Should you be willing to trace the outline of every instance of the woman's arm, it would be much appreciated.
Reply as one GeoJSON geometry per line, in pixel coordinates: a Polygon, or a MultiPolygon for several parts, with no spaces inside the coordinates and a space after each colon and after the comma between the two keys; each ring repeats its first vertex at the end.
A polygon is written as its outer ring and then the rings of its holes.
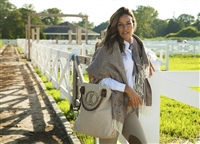
{"type": "Polygon", "coordinates": [[[145,47],[145,52],[146,50],[147,55],[151,61],[155,61],[157,58],[156,54],[151,50],[145,47]]]}
{"type": "Polygon", "coordinates": [[[149,76],[150,78],[153,74],[153,71],[155,71],[155,69],[151,61],[156,61],[157,57],[155,53],[149,49],[148,50],[145,46],[145,50],[149,59],[150,66],[149,67],[149,76]]]}
{"type": "Polygon", "coordinates": [[[106,78],[102,79],[99,83],[99,84],[108,86],[111,90],[116,90],[122,92],[124,92],[125,88],[126,85],[115,80],[111,78],[106,78]]]}
{"type": "Polygon", "coordinates": [[[104,79],[100,81],[100,84],[108,86],[110,89],[115,90],[122,92],[124,92],[128,95],[130,100],[129,99],[129,104],[128,104],[129,106],[138,107],[140,105],[142,105],[142,101],[139,95],[130,87],[129,86],[119,82],[111,78],[104,78],[104,79]]]}

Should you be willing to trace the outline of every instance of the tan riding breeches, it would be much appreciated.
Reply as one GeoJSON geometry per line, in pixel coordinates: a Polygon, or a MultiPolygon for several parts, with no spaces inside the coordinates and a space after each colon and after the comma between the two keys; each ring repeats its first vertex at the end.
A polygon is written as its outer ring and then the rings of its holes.
{"type": "MultiPolygon", "coordinates": [[[[123,128],[122,134],[129,143],[130,144],[147,144],[147,142],[143,129],[135,112],[133,112],[129,114],[126,118],[124,123],[123,128]]],[[[118,134],[116,138],[108,139],[99,139],[99,144],[116,144],[118,139],[118,134]]]]}

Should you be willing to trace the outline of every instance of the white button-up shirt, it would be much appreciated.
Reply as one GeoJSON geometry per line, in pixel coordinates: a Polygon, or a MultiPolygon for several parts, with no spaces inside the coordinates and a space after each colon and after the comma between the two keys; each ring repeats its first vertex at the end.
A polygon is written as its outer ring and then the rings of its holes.
{"type": "MultiPolygon", "coordinates": [[[[124,41],[125,46],[125,50],[123,54],[122,52],[122,59],[124,66],[126,74],[126,75],[128,82],[128,86],[132,87],[133,89],[134,85],[134,74],[133,76],[134,62],[132,56],[132,45],[126,41],[124,41]]],[[[124,92],[126,84],[122,83],[119,82],[111,78],[104,78],[104,79],[100,81],[100,84],[108,86],[110,89],[119,91],[124,92]]],[[[146,51],[149,56],[150,56],[151,60],[156,60],[157,58],[154,52],[153,52],[149,49],[145,48],[146,51]]],[[[132,39],[131,44],[133,41],[132,39]]]]}

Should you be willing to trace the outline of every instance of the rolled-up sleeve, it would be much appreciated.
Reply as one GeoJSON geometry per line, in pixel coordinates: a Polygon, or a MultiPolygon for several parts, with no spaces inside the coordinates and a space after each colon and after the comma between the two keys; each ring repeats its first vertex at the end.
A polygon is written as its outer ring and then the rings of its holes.
{"type": "Polygon", "coordinates": [[[108,86],[111,90],[116,90],[122,92],[124,92],[125,88],[126,85],[115,80],[111,78],[106,78],[102,79],[99,83],[99,84],[108,86]]]}
{"type": "Polygon", "coordinates": [[[145,50],[148,56],[149,54],[150,57],[151,62],[152,61],[156,61],[157,57],[155,53],[151,50],[145,47],[145,50]]]}

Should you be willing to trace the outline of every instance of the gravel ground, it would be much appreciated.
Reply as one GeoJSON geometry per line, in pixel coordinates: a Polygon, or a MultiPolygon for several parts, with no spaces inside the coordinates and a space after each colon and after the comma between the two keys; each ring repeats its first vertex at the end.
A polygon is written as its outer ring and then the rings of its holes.
{"type": "Polygon", "coordinates": [[[48,99],[43,90],[34,76],[31,70],[26,61],[19,58],[19,55],[15,47],[11,46],[9,46],[0,49],[0,143],[3,144],[69,144],[73,143],[68,135],[67,135],[65,130],[57,115],[48,99]]]}

